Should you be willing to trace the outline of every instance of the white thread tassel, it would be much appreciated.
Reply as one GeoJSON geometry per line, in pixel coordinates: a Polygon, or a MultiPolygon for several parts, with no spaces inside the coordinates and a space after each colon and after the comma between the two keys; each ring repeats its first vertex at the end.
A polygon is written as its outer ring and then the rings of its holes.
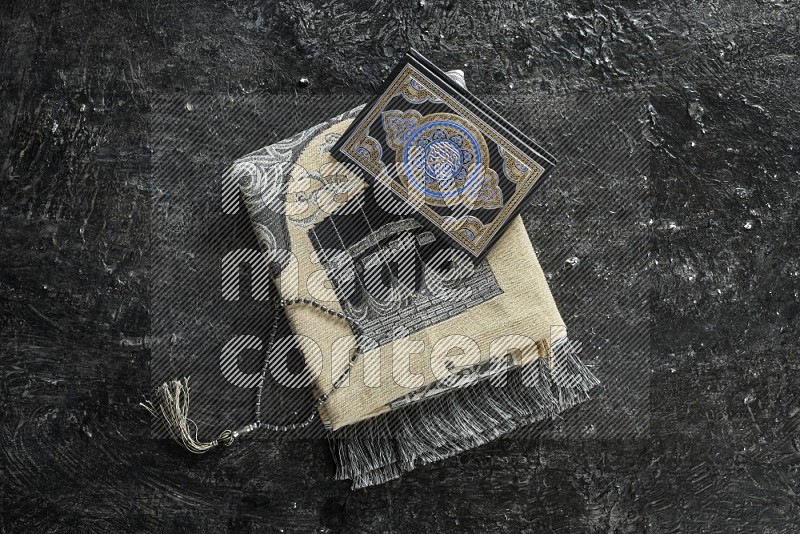
{"type": "Polygon", "coordinates": [[[155,393],[155,402],[149,401],[140,404],[156,418],[160,418],[173,440],[189,451],[196,454],[203,454],[220,444],[231,445],[234,441],[235,437],[233,432],[229,430],[222,431],[217,438],[209,442],[198,441],[198,432],[197,425],[188,417],[189,405],[189,395],[188,376],[182,380],[174,380],[160,384],[155,393]]]}

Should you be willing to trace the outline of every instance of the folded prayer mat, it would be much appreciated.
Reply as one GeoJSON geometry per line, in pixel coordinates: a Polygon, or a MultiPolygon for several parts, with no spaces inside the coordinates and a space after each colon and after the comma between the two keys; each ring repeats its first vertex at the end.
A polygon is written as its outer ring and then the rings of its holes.
{"type": "MultiPolygon", "coordinates": [[[[275,279],[282,299],[288,302],[319,302],[332,312],[325,314],[316,306],[288,306],[286,313],[315,378],[321,421],[328,428],[340,479],[352,479],[355,488],[381,483],[423,464],[442,459],[493,440],[525,424],[553,416],[586,399],[598,380],[578,359],[520,216],[516,217],[479,262],[449,247],[406,209],[387,210],[386,195],[359,170],[332,157],[331,148],[363,108],[359,107],[289,138],[245,156],[235,163],[245,204],[265,254],[275,266],[275,279]]],[[[462,85],[461,71],[447,73],[462,85]]]]}
{"type": "MultiPolygon", "coordinates": [[[[186,380],[162,384],[155,402],[145,405],[152,413],[162,416],[173,438],[192,452],[201,453],[260,428],[275,431],[302,427],[318,414],[328,433],[339,479],[351,479],[354,489],[382,483],[424,464],[443,459],[493,440],[529,423],[550,418],[583,401],[598,381],[577,356],[520,217],[516,215],[485,254],[477,260],[432,231],[412,208],[397,205],[381,187],[354,165],[339,162],[330,151],[360,112],[362,106],[238,159],[231,167],[274,282],[291,327],[314,381],[316,412],[302,424],[280,427],[262,423],[260,410],[266,361],[258,390],[255,421],[236,431],[226,430],[211,442],[200,442],[188,414],[188,386],[186,380]]],[[[454,70],[446,74],[463,87],[463,73],[454,70]]],[[[271,352],[276,331],[274,324],[267,352],[271,352]]]]}

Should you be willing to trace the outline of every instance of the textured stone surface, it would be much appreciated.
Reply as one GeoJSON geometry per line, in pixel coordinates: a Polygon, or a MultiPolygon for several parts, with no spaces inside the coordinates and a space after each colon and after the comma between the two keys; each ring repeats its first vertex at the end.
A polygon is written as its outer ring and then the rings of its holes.
{"type": "Polygon", "coordinates": [[[797,531],[800,527],[800,378],[798,316],[800,309],[799,81],[796,47],[800,10],[796,2],[734,0],[730,3],[568,2],[369,1],[346,6],[338,3],[31,1],[3,3],[0,25],[0,143],[1,151],[0,264],[0,412],[2,523],[3,532],[279,531],[360,532],[392,531],[663,532],[797,531]],[[148,390],[150,154],[147,117],[154,95],[195,92],[240,94],[257,91],[296,95],[371,92],[410,44],[446,68],[466,64],[467,83],[477,93],[643,90],[649,95],[653,170],[653,362],[650,435],[638,440],[499,442],[371,489],[351,493],[346,482],[331,482],[333,467],[325,442],[265,442],[197,459],[149,438],[147,414],[135,405],[148,390]]]}

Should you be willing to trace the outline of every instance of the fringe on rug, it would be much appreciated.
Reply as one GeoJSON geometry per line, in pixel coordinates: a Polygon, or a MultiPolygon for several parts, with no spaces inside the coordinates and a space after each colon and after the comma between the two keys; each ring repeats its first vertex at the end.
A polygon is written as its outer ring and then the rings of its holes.
{"type": "Polygon", "coordinates": [[[600,382],[578,357],[578,346],[565,339],[555,342],[552,348],[552,366],[543,357],[523,366],[517,366],[504,373],[469,385],[445,391],[435,397],[408,404],[390,412],[336,431],[330,439],[331,447],[337,466],[336,479],[351,479],[353,489],[376,485],[394,479],[419,466],[444,459],[494,440],[524,425],[550,418],[590,398],[588,392],[600,382]]]}

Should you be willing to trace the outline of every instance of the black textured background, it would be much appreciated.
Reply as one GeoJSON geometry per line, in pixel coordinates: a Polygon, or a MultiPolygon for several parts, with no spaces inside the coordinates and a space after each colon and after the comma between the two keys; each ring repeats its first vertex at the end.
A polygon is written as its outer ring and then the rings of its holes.
{"type": "Polygon", "coordinates": [[[738,0],[727,2],[458,2],[330,2],[18,1],[5,0],[0,23],[0,192],[0,360],[2,532],[218,532],[222,531],[375,532],[383,531],[668,532],[793,532],[800,530],[800,377],[798,312],[800,308],[799,101],[797,44],[800,16],[798,2],[738,0]],[[168,444],[149,440],[148,415],[135,405],[148,390],[150,154],[147,116],[154,94],[199,92],[240,95],[258,91],[282,94],[371,93],[410,44],[447,69],[466,63],[467,83],[476,93],[644,91],[650,103],[654,248],[653,335],[650,435],[634,440],[498,442],[375,488],[351,493],[348,483],[331,481],[333,466],[324,441],[264,442],[195,459],[168,444]]]}

